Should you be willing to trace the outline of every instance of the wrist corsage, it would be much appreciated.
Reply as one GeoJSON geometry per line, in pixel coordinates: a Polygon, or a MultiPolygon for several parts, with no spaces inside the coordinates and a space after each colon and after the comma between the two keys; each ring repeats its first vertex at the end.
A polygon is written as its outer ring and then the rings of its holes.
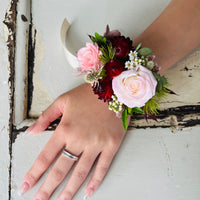
{"type": "Polygon", "coordinates": [[[127,119],[128,115],[141,114],[147,119],[147,117],[156,120],[156,116],[160,107],[158,101],[172,91],[166,88],[170,85],[169,84],[166,77],[159,74],[159,68],[154,61],[155,56],[152,54],[152,50],[147,47],[142,47],[142,43],[134,47],[129,37],[122,36],[120,32],[116,30],[114,31],[109,31],[108,25],[106,32],[103,37],[97,33],[93,36],[89,35],[92,42],[91,43],[87,42],[85,47],[80,49],[77,54],[81,73],[85,75],[85,82],[91,83],[94,93],[98,95],[98,98],[109,104],[109,109],[121,116],[123,124],[125,130],[127,130],[127,119]]]}

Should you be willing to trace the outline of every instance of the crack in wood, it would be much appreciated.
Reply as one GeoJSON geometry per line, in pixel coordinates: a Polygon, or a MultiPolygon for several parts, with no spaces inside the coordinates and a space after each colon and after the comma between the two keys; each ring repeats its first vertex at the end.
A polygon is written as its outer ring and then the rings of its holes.
{"type": "Polygon", "coordinates": [[[36,30],[33,26],[32,13],[32,0],[30,2],[31,9],[30,7],[30,21],[29,30],[28,47],[28,94],[27,111],[27,118],[29,115],[29,110],[30,112],[32,102],[33,94],[34,87],[33,82],[34,67],[35,61],[35,51],[36,39],[36,35],[37,31],[36,30]]]}
{"type": "MultiPolygon", "coordinates": [[[[188,106],[183,106],[172,108],[165,110],[159,112],[161,113],[157,116],[158,122],[154,122],[152,119],[153,123],[154,124],[150,123],[146,122],[142,116],[143,115],[135,115],[132,119],[129,126],[128,130],[135,129],[135,128],[139,129],[154,128],[178,128],[183,129],[188,127],[192,127],[200,125],[200,105],[192,106],[194,105],[186,105],[188,106]],[[136,122],[140,122],[141,123],[136,123],[136,122]]],[[[25,131],[28,127],[29,126],[24,126],[24,127],[17,129],[15,126],[13,130],[14,135],[13,138],[13,143],[17,137],[20,133],[25,131]]],[[[50,124],[46,130],[49,131],[54,131],[58,125],[61,119],[61,117],[56,120],[50,124]]],[[[36,120],[38,118],[28,118],[30,119],[34,119],[36,120]]]]}
{"type": "Polygon", "coordinates": [[[10,157],[9,170],[9,179],[8,198],[11,199],[11,178],[12,158],[12,140],[13,134],[12,136],[13,127],[13,123],[14,115],[13,117],[14,105],[14,95],[15,89],[14,85],[15,79],[15,56],[16,36],[16,26],[17,12],[17,8],[18,0],[13,0],[11,1],[10,2],[9,7],[6,12],[4,21],[3,22],[7,28],[8,32],[7,39],[6,43],[7,43],[8,52],[9,70],[9,78],[8,82],[9,88],[9,102],[10,106],[9,117],[9,153],[10,157]]]}

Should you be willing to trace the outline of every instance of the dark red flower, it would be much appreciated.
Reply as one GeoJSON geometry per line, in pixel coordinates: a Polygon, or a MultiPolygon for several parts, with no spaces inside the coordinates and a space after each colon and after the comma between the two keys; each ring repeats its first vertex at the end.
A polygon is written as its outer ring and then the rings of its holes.
{"type": "Polygon", "coordinates": [[[104,33],[104,37],[107,37],[105,38],[109,40],[114,37],[121,36],[121,33],[117,30],[112,30],[111,32],[108,24],[106,27],[106,32],[104,33]]]}
{"type": "Polygon", "coordinates": [[[111,60],[107,63],[106,63],[105,67],[107,76],[110,78],[112,78],[119,75],[125,68],[125,66],[123,62],[119,60],[111,60]]]}
{"type": "Polygon", "coordinates": [[[104,100],[104,102],[108,101],[108,102],[112,100],[112,98],[111,98],[114,93],[112,89],[112,80],[107,78],[99,80],[99,83],[98,84],[94,84],[93,87],[94,94],[97,94],[99,98],[99,99],[104,100]]]}
{"type": "Polygon", "coordinates": [[[111,41],[112,45],[116,50],[116,52],[115,57],[121,59],[123,59],[127,57],[132,47],[132,42],[129,37],[127,38],[126,38],[123,36],[119,36],[111,38],[111,41]]]}

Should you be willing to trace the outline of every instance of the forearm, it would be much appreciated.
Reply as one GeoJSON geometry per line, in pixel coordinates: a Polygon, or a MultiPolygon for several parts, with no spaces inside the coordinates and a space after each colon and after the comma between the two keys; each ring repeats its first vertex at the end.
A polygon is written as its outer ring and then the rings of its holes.
{"type": "Polygon", "coordinates": [[[142,41],[143,45],[151,48],[156,56],[156,61],[158,65],[162,67],[161,72],[163,72],[174,64],[196,47],[200,44],[200,0],[172,0],[172,1],[157,19],[138,37],[133,41],[134,45],[136,45],[142,41]]]}

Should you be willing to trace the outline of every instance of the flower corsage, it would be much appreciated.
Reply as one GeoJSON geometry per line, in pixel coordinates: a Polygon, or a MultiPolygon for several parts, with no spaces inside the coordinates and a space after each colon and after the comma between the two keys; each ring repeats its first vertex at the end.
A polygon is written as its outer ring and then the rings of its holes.
{"type": "Polygon", "coordinates": [[[121,116],[123,124],[125,130],[127,130],[127,119],[128,115],[141,114],[147,119],[147,117],[156,120],[156,116],[160,107],[158,101],[172,91],[166,88],[170,85],[169,84],[166,77],[159,74],[159,68],[154,61],[155,56],[152,54],[152,50],[147,47],[142,47],[142,43],[135,47],[132,44],[132,42],[129,37],[122,36],[120,32],[116,30],[114,31],[109,31],[108,25],[106,32],[103,37],[97,33],[93,36],[89,35],[92,42],[91,43],[87,42],[85,47],[80,49],[77,54],[81,73],[85,75],[85,82],[91,83],[94,93],[98,95],[98,98],[109,104],[109,109],[121,116]]]}

